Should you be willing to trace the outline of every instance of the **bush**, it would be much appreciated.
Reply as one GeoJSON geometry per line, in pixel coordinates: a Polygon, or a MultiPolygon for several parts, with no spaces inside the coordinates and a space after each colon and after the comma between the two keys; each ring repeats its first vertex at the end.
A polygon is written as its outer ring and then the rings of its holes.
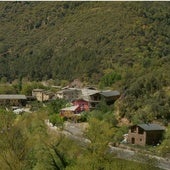
{"type": "Polygon", "coordinates": [[[100,84],[99,83],[100,88],[106,87],[110,86],[117,81],[121,80],[121,75],[113,71],[113,72],[105,74],[101,79],[100,84]]]}
{"type": "Polygon", "coordinates": [[[49,117],[50,122],[54,125],[52,126],[62,126],[64,121],[62,117],[59,116],[61,115],[55,114],[51,115],[49,117]]]}

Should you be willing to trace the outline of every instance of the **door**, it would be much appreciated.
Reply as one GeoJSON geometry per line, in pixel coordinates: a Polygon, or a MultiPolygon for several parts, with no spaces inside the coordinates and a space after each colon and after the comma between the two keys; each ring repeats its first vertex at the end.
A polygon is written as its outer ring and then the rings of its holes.
{"type": "Polygon", "coordinates": [[[131,143],[134,144],[135,144],[135,138],[131,138],[131,143]]]}

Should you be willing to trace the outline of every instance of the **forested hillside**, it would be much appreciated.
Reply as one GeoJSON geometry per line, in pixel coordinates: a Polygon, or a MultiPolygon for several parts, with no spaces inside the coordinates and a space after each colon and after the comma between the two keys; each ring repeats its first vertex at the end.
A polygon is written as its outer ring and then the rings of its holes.
{"type": "Polygon", "coordinates": [[[121,99],[120,103],[119,112],[122,117],[127,117],[135,122],[139,119],[145,121],[152,120],[156,117],[166,119],[169,117],[170,99],[169,95],[170,73],[170,2],[0,2],[0,74],[1,80],[12,81],[21,77],[25,77],[29,80],[36,80],[38,81],[52,79],[59,83],[62,79],[70,81],[76,78],[80,79],[84,82],[92,83],[98,85],[102,88],[108,87],[117,88],[124,94],[121,99]],[[135,117],[131,115],[135,113],[140,113],[135,117]]]}
{"type": "Polygon", "coordinates": [[[113,70],[124,78],[129,78],[129,74],[136,74],[131,76],[135,78],[140,76],[149,74],[154,71],[156,75],[166,79],[169,62],[169,46],[170,2],[1,2],[0,5],[0,70],[1,77],[7,77],[8,80],[17,79],[19,74],[30,79],[35,79],[40,80],[53,78],[54,79],[64,79],[71,80],[75,78],[80,78],[84,80],[98,82],[101,76],[105,74],[109,68],[113,70]],[[160,74],[164,73],[164,77],[160,74]]]}

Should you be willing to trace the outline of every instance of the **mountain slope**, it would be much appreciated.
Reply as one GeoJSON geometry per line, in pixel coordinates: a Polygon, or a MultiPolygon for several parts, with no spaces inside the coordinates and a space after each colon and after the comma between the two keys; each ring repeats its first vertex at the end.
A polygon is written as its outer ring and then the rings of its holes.
{"type": "Polygon", "coordinates": [[[94,82],[98,82],[101,76],[109,69],[113,69],[119,72],[123,75],[126,69],[132,68],[136,69],[137,73],[144,67],[150,67],[149,68],[166,66],[169,61],[169,2],[0,2],[0,54],[0,71],[1,77],[5,76],[10,80],[14,79],[21,75],[30,79],[35,79],[39,80],[52,78],[55,79],[66,79],[71,80],[78,77],[90,81],[92,78],[94,82]]]}
{"type": "Polygon", "coordinates": [[[5,79],[9,81],[24,77],[30,80],[39,80],[37,81],[52,79],[60,83],[62,79],[70,81],[76,78],[80,79],[84,82],[95,84],[100,86],[100,88],[116,88],[121,91],[122,95],[121,99],[117,102],[117,107],[121,117],[126,117],[134,123],[143,122],[147,122],[161,118],[166,123],[170,116],[170,98],[169,94],[170,80],[170,6],[170,2],[0,2],[0,73],[1,81],[5,79]]]}

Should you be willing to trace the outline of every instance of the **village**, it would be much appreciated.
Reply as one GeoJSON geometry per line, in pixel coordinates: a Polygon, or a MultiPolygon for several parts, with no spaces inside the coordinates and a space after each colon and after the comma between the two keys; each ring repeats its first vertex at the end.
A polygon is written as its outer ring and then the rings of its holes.
{"type": "MultiPolygon", "coordinates": [[[[10,107],[15,114],[21,114],[24,112],[31,112],[30,107],[30,101],[36,101],[45,105],[48,102],[63,99],[68,103],[66,107],[60,109],[59,115],[67,120],[72,122],[77,123],[82,113],[90,111],[95,110],[98,104],[103,101],[108,105],[113,105],[115,101],[121,97],[121,93],[117,90],[99,90],[93,87],[84,87],[69,86],[62,88],[56,92],[51,91],[43,89],[32,89],[32,96],[28,96],[21,94],[0,94],[0,105],[5,106],[8,111],[10,107]]],[[[165,128],[158,124],[154,124],[142,124],[130,125],[128,133],[123,135],[123,140],[119,142],[122,144],[128,144],[126,143],[140,145],[142,146],[149,145],[155,146],[160,144],[162,139],[165,128]]],[[[69,127],[67,130],[69,131],[69,127]]]]}
{"type": "Polygon", "coordinates": [[[0,20],[1,24],[0,31],[0,165],[2,170],[66,170],[170,170],[170,66],[170,30],[170,2],[85,2],[81,1],[69,2],[20,2],[1,2],[0,7],[0,20]]]}
{"type": "MultiPolygon", "coordinates": [[[[12,94],[0,95],[0,106],[6,106],[6,109],[9,110],[8,108],[12,108],[13,113],[17,115],[21,115],[25,112],[32,112],[30,109],[30,101],[36,101],[43,104],[45,106],[47,102],[55,101],[56,100],[65,99],[69,103],[68,107],[61,108],[59,115],[67,120],[64,125],[64,128],[61,130],[58,129],[58,127],[53,125],[49,120],[44,120],[49,129],[57,133],[61,133],[70,138],[82,144],[80,145],[85,145],[90,142],[87,138],[85,138],[83,134],[85,129],[87,128],[87,123],[83,122],[82,123],[78,123],[79,118],[83,112],[95,110],[98,104],[104,100],[108,106],[114,104],[114,102],[122,96],[118,90],[98,90],[94,88],[90,87],[77,88],[75,87],[66,87],[61,89],[55,93],[48,90],[42,89],[32,89],[32,96],[28,96],[19,94],[12,94]]],[[[143,146],[141,147],[150,146],[159,146],[161,143],[165,129],[164,127],[154,123],[149,123],[147,124],[138,124],[129,126],[128,132],[122,136],[123,140],[119,141],[119,145],[116,145],[111,142],[110,141],[109,146],[110,152],[116,152],[118,155],[118,157],[129,160],[134,160],[135,155],[142,151],[132,146],[143,146]]],[[[166,170],[169,165],[169,160],[159,157],[146,154],[145,157],[151,157],[160,163],[157,166],[162,168],[166,170]]],[[[136,161],[141,161],[140,159],[136,161]]]]}

